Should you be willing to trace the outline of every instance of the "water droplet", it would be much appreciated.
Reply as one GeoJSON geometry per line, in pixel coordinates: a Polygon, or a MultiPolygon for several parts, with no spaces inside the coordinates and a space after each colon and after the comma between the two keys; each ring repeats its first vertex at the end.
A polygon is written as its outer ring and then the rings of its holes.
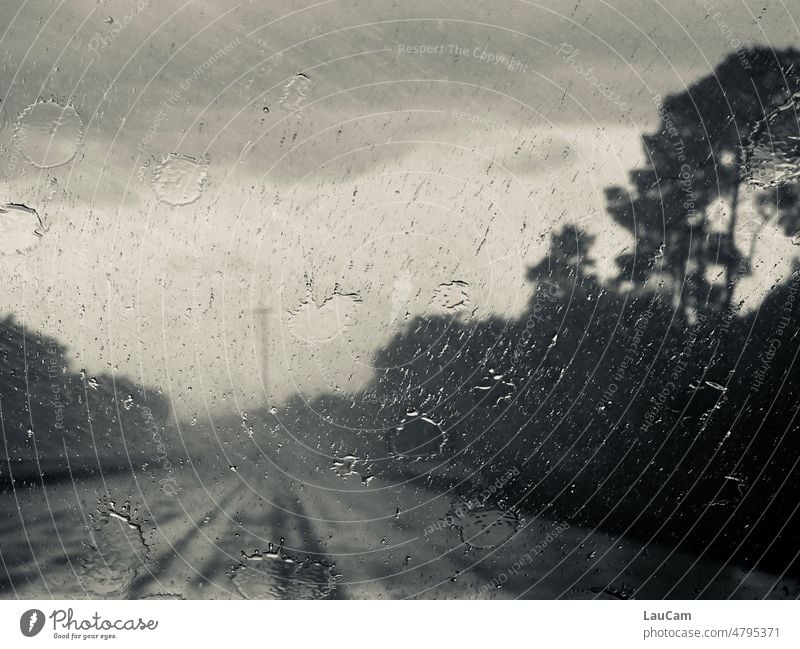
{"type": "Polygon", "coordinates": [[[431,303],[431,310],[435,312],[459,312],[467,309],[470,304],[470,299],[468,291],[468,284],[460,280],[454,280],[450,282],[440,284],[434,293],[431,303]]]}
{"type": "Polygon", "coordinates": [[[248,416],[246,411],[241,412],[241,423],[242,429],[246,434],[249,438],[253,438],[255,434],[254,428],[249,424],[248,420],[248,416]]]}
{"type": "Polygon", "coordinates": [[[26,252],[39,244],[46,230],[44,225],[36,210],[32,209],[20,204],[12,204],[0,207],[0,254],[20,254],[26,252]]]}
{"type": "Polygon", "coordinates": [[[784,104],[771,112],[755,126],[743,151],[743,175],[751,185],[762,188],[800,181],[800,127],[797,120],[797,112],[800,107],[800,93],[796,93],[784,104]]]}
{"type": "Polygon", "coordinates": [[[291,114],[300,112],[305,107],[312,83],[310,78],[303,73],[298,73],[291,78],[285,87],[282,96],[279,101],[280,107],[285,111],[291,114]]]}
{"type": "Polygon", "coordinates": [[[84,545],[86,551],[79,558],[77,571],[82,587],[93,596],[117,599],[123,599],[129,597],[129,588],[138,571],[144,568],[148,560],[148,548],[145,542],[140,525],[134,521],[127,506],[118,511],[114,509],[113,502],[107,501],[98,507],[98,515],[93,517],[89,532],[89,542],[84,545]]]}
{"type": "Polygon", "coordinates": [[[731,475],[727,475],[723,477],[723,481],[713,501],[708,502],[706,506],[724,506],[737,504],[742,498],[746,490],[747,485],[742,479],[731,475]]]}
{"type": "Polygon", "coordinates": [[[618,588],[612,585],[591,587],[591,591],[592,593],[605,595],[617,599],[625,600],[632,599],[635,593],[634,589],[631,585],[622,583],[622,587],[618,588]]]}
{"type": "Polygon", "coordinates": [[[256,553],[250,556],[243,554],[240,564],[233,569],[231,579],[239,593],[246,599],[276,599],[280,600],[311,599],[321,599],[327,597],[335,591],[335,577],[330,566],[318,561],[310,560],[299,562],[279,552],[256,553]]]}
{"type": "Polygon", "coordinates": [[[340,459],[336,459],[331,468],[337,475],[346,480],[348,476],[360,476],[354,469],[359,459],[351,454],[340,459]]]}
{"type": "Polygon", "coordinates": [[[463,542],[472,547],[485,549],[497,547],[512,537],[516,532],[520,524],[520,520],[516,513],[493,509],[484,509],[469,512],[454,522],[454,526],[458,528],[463,542]]]}
{"type": "Polygon", "coordinates": [[[441,452],[446,440],[445,435],[439,424],[426,417],[421,417],[404,423],[393,431],[390,436],[390,445],[392,452],[401,457],[420,458],[433,456],[441,452]]]}
{"type": "Polygon", "coordinates": [[[16,129],[17,146],[21,153],[34,165],[41,168],[55,167],[70,162],[77,152],[83,138],[83,127],[81,119],[76,109],[70,105],[64,106],[54,101],[43,101],[31,105],[20,114],[16,129]]]}
{"type": "Polygon", "coordinates": [[[173,153],[162,159],[153,172],[152,186],[159,200],[169,205],[180,206],[189,204],[197,200],[201,195],[209,174],[208,159],[198,159],[173,153]]]}
{"type": "Polygon", "coordinates": [[[316,343],[329,341],[340,335],[351,322],[357,307],[361,300],[357,294],[346,294],[336,292],[331,296],[325,299],[321,305],[317,306],[310,295],[301,303],[297,310],[289,313],[290,319],[289,323],[293,334],[305,342],[316,343]]]}

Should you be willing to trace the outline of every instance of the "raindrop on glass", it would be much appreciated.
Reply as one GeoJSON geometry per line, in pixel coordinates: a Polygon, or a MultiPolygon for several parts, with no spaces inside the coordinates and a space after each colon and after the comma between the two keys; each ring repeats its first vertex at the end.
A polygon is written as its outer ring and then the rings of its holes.
{"type": "Polygon", "coordinates": [[[25,109],[20,115],[16,129],[17,146],[22,154],[35,166],[45,168],[55,167],[70,162],[77,152],[83,138],[83,127],[81,119],[76,109],[69,105],[64,106],[54,101],[37,102],[25,109]]]}

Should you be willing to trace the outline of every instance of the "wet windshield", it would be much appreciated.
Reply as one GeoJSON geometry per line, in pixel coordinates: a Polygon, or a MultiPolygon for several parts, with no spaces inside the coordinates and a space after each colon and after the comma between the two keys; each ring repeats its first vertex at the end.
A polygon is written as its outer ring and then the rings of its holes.
{"type": "Polygon", "coordinates": [[[239,599],[459,598],[464,599],[794,598],[800,594],[796,560],[798,530],[797,324],[800,236],[800,58],[786,7],[724,16],[698,3],[667,9],[587,3],[508,3],[501,9],[445,2],[196,3],[108,0],[47,4],[4,0],[0,151],[0,269],[3,279],[0,393],[0,598],[239,599]]]}

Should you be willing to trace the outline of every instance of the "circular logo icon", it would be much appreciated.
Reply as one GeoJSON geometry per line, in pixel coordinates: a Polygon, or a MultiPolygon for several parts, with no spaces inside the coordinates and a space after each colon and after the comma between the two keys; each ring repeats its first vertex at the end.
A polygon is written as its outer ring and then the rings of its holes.
{"type": "Polygon", "coordinates": [[[44,626],[45,620],[45,615],[41,610],[35,609],[31,609],[22,613],[20,620],[20,629],[23,635],[27,637],[32,637],[38,634],[44,626]]]}

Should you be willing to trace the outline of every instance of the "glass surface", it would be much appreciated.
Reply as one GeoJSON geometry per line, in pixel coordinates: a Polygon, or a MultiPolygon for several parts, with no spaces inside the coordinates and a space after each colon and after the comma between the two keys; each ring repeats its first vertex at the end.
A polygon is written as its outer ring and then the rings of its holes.
{"type": "Polygon", "coordinates": [[[1,2],[0,273],[3,278],[0,391],[0,598],[466,599],[795,598],[800,594],[798,567],[798,305],[800,225],[800,54],[796,49],[798,8],[775,1],[726,12],[708,2],[461,3],[444,0],[184,2],[145,0],[1,2]]]}

